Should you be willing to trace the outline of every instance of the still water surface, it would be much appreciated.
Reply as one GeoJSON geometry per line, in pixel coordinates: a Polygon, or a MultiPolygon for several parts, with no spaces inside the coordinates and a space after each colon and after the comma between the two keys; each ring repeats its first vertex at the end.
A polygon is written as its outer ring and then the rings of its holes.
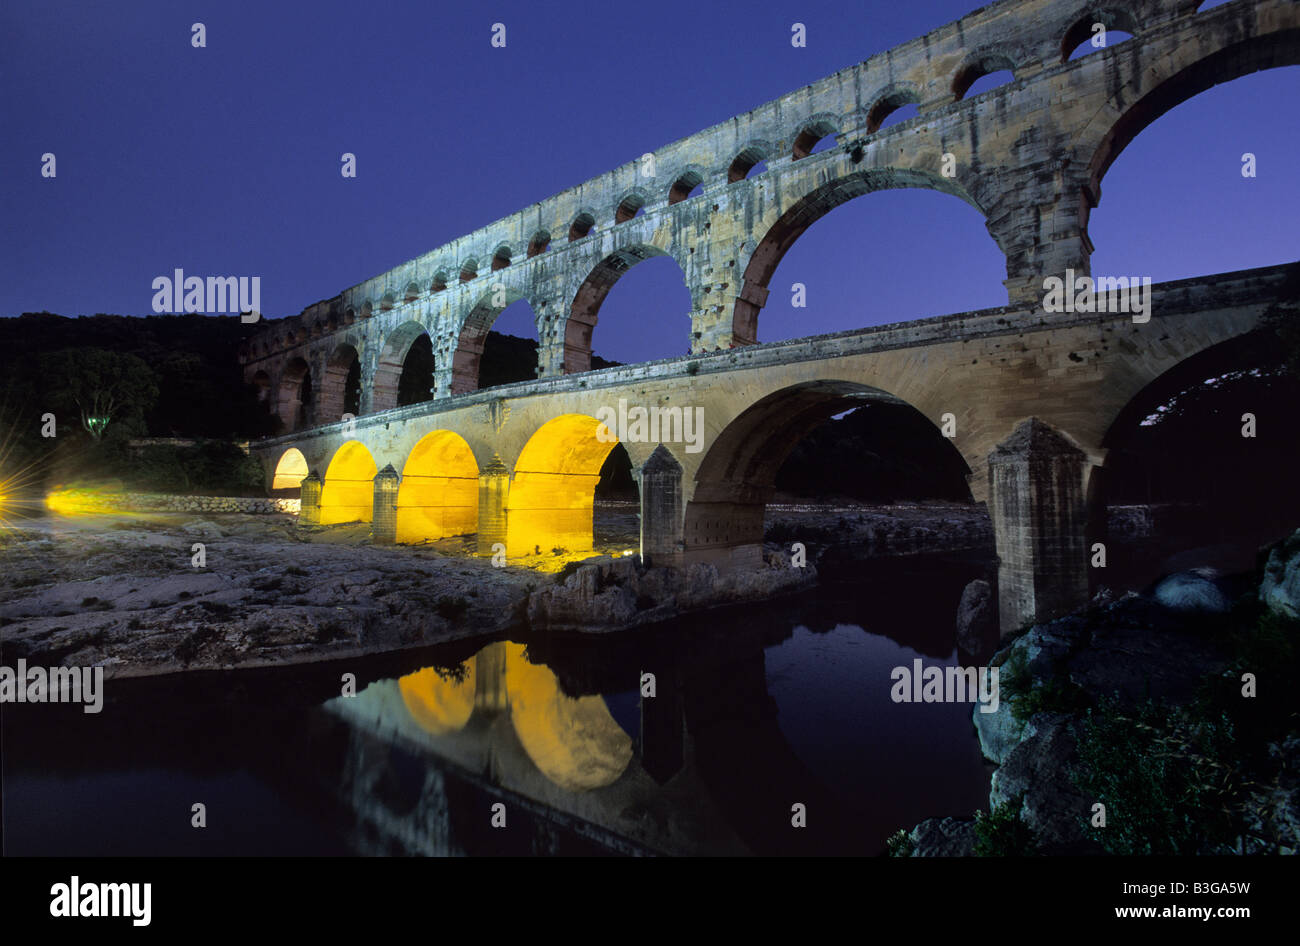
{"type": "Polygon", "coordinates": [[[399,655],[290,668],[107,683],[105,711],[95,716],[67,706],[8,705],[3,712],[3,844],[5,855],[210,854],[877,854],[891,832],[932,816],[968,816],[987,805],[989,775],[971,725],[972,704],[909,704],[890,701],[891,670],[920,658],[928,666],[972,665],[979,655],[958,653],[952,621],[965,582],[986,574],[987,562],[961,557],[916,557],[855,565],[799,598],[719,612],[628,635],[485,638],[399,655]],[[357,676],[357,696],[339,697],[340,676],[357,676]],[[643,673],[654,673],[656,697],[639,696],[643,673]],[[205,805],[206,828],[191,826],[195,803],[205,805]],[[806,828],[791,825],[795,805],[805,806],[806,828]]]}

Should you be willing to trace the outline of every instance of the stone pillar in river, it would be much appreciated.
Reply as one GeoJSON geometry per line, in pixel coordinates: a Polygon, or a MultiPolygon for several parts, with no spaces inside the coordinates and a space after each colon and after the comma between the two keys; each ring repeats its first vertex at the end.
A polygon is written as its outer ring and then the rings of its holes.
{"type": "Polygon", "coordinates": [[[373,480],[373,502],[372,537],[375,544],[390,545],[396,543],[397,521],[397,497],[401,478],[392,465],[388,464],[376,474],[373,480]]]}
{"type": "Polygon", "coordinates": [[[311,471],[300,483],[300,513],[299,522],[305,525],[318,525],[320,521],[320,505],[322,485],[320,478],[315,471],[311,471]]]}
{"type": "Polygon", "coordinates": [[[989,503],[999,561],[998,586],[1001,636],[1012,634],[1027,623],[1053,619],[1083,606],[1088,601],[1087,506],[1084,490],[1085,454],[1051,426],[1033,418],[1022,423],[989,457],[989,503]]]}
{"type": "Polygon", "coordinates": [[[507,539],[507,506],[510,484],[510,474],[499,456],[495,455],[480,471],[478,495],[479,499],[477,541],[477,553],[481,556],[492,556],[494,552],[493,546],[499,543],[504,546],[507,539]]]}
{"type": "Polygon", "coordinates": [[[640,553],[642,562],[648,565],[673,565],[679,563],[683,539],[682,466],[661,443],[640,469],[640,553]]]}

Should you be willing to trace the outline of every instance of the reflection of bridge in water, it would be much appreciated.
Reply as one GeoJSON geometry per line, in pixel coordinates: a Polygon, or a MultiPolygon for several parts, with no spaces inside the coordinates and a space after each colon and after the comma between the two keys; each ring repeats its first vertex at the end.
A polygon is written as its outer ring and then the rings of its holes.
{"type": "MultiPolygon", "coordinates": [[[[885,836],[859,806],[868,804],[804,763],[783,732],[769,687],[765,650],[789,638],[797,622],[774,612],[716,634],[689,627],[618,641],[561,638],[522,644],[502,641],[476,646],[457,666],[425,669],[372,683],[354,697],[336,697],[325,706],[342,724],[342,797],[358,820],[353,842],[364,852],[469,853],[876,853],[885,836]],[[656,696],[637,699],[644,671],[654,672],[656,696]],[[506,828],[491,827],[492,805],[505,804],[506,828]],[[793,804],[806,805],[807,828],[792,827],[793,804]],[[639,702],[632,722],[624,703],[639,702]]],[[[896,604],[898,625],[921,653],[944,660],[952,653],[951,632],[917,640],[915,607],[896,604]]],[[[827,605],[824,631],[841,622],[845,611],[843,603],[827,605]]],[[[941,596],[946,618],[960,583],[956,578],[941,596]]],[[[886,693],[887,674],[875,688],[886,693]]],[[[893,776],[882,766],[882,785],[893,776]]]]}

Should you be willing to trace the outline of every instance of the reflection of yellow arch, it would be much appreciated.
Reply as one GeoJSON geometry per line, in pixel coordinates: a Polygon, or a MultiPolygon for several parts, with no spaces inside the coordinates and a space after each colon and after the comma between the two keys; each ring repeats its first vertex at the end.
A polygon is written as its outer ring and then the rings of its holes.
{"type": "Polygon", "coordinates": [[[412,449],[404,466],[396,503],[396,541],[406,543],[472,533],[477,530],[478,502],[478,466],[471,449],[462,437],[452,431],[440,430],[426,435],[412,449]]]}
{"type": "Polygon", "coordinates": [[[320,523],[327,524],[358,521],[371,522],[373,513],[373,480],[377,472],[377,466],[368,449],[358,441],[349,441],[340,447],[329,464],[322,487],[320,506],[320,523]]]}
{"type": "Polygon", "coordinates": [[[611,432],[606,432],[606,443],[597,438],[597,431],[604,426],[590,415],[566,414],[549,421],[534,433],[520,454],[508,497],[507,550],[512,555],[526,555],[540,548],[543,554],[550,554],[553,548],[562,547],[571,553],[590,550],[593,544],[592,519],[594,492],[602,465],[617,441],[611,432]]]}
{"type": "Polygon", "coordinates": [[[474,709],[475,693],[475,658],[470,658],[465,664],[467,671],[463,680],[459,682],[439,676],[434,668],[426,668],[398,679],[398,683],[404,704],[415,722],[424,730],[434,735],[442,735],[460,730],[466,725],[474,709]]]}
{"type": "Polygon", "coordinates": [[[296,448],[290,448],[282,456],[277,464],[274,474],[272,486],[272,490],[291,489],[298,488],[303,478],[308,475],[307,461],[301,451],[296,448]]]}
{"type": "Polygon", "coordinates": [[[506,686],[512,721],[516,735],[531,760],[550,781],[567,790],[591,790],[611,784],[621,776],[633,757],[631,740],[610,714],[601,696],[569,697],[561,692],[555,674],[547,666],[531,664],[524,658],[524,645],[506,643],[506,686]]]}

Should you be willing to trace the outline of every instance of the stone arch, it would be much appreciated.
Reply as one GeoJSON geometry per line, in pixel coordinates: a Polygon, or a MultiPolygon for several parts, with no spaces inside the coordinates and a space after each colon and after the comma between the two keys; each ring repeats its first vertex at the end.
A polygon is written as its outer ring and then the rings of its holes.
{"type": "Polygon", "coordinates": [[[696,165],[688,165],[677,177],[669,189],[668,201],[670,205],[687,199],[693,190],[705,181],[705,170],[696,165]]]}
{"type": "Polygon", "coordinates": [[[323,481],[320,502],[320,521],[322,525],[357,521],[371,522],[373,514],[373,480],[378,470],[376,463],[368,449],[361,442],[353,440],[345,443],[335,452],[329,464],[323,481]]]}
{"type": "Polygon", "coordinates": [[[349,413],[356,417],[360,412],[360,356],[356,346],[349,341],[339,343],[326,361],[318,400],[317,423],[333,423],[341,419],[343,414],[349,413]]]}
{"type": "Polygon", "coordinates": [[[988,47],[971,54],[965,59],[954,74],[952,89],[956,101],[964,98],[972,85],[979,79],[986,75],[1005,70],[1009,70],[1014,74],[1018,66],[1010,53],[998,47],[988,47]]]}
{"type": "Polygon", "coordinates": [[[644,191],[638,188],[634,188],[624,194],[619,200],[616,206],[614,220],[616,224],[625,222],[634,218],[647,204],[648,198],[644,191]]]}
{"type": "MultiPolygon", "coordinates": [[[[509,305],[521,300],[529,301],[518,289],[503,283],[498,283],[485,289],[471,308],[461,325],[452,362],[451,394],[468,393],[479,388],[481,360],[487,335],[496,319],[509,305]]],[[[534,308],[534,327],[536,331],[536,312],[534,308]]]]}
{"type": "Polygon", "coordinates": [[[573,242],[589,235],[595,226],[595,215],[587,209],[576,214],[571,223],[568,236],[569,242],[573,242]]]}
{"type": "Polygon", "coordinates": [[[837,116],[824,113],[813,117],[803,124],[794,139],[792,150],[792,159],[797,160],[809,156],[819,141],[829,135],[838,135],[840,131],[840,122],[837,116]]]}
{"type": "Polygon", "coordinates": [[[428,335],[424,324],[414,321],[407,321],[389,332],[380,351],[371,387],[371,403],[373,411],[383,411],[399,406],[399,390],[404,367],[413,344],[422,336],[428,335]]]}
{"type": "Polygon", "coordinates": [[[555,548],[565,549],[565,557],[590,551],[593,545],[593,512],[595,488],[605,459],[619,441],[616,436],[593,417],[585,414],[565,414],[550,420],[535,431],[524,446],[516,462],[507,504],[507,551],[513,557],[540,553],[549,557],[555,548]]]}
{"type": "Polygon", "coordinates": [[[828,212],[854,198],[880,190],[911,187],[937,190],[959,198],[984,214],[984,210],[973,196],[955,181],[936,173],[909,169],[882,168],[858,171],[825,184],[794,202],[768,229],[751,254],[743,273],[743,281],[734,306],[732,326],[733,346],[756,343],[757,337],[757,317],[767,298],[769,281],[786,252],[809,227],[828,212]]]}
{"type": "Polygon", "coordinates": [[[549,231],[544,228],[536,231],[530,239],[527,251],[527,257],[530,258],[545,252],[549,247],[552,239],[549,231]]]}
{"type": "Polygon", "coordinates": [[[271,488],[273,492],[284,490],[297,490],[300,486],[301,482],[309,473],[308,465],[304,455],[298,448],[290,448],[283,453],[278,461],[274,470],[271,488]]]}
{"type": "Polygon", "coordinates": [[[258,402],[270,408],[272,389],[272,383],[269,374],[264,370],[257,370],[252,377],[250,383],[257,393],[257,398],[258,402]]]}
{"type": "Polygon", "coordinates": [[[597,263],[575,292],[564,330],[564,373],[569,374],[590,370],[592,349],[591,338],[601,305],[611,289],[621,276],[636,264],[650,258],[672,255],[649,243],[634,243],[616,250],[597,263]]]}
{"type": "Polygon", "coordinates": [[[404,292],[404,302],[410,302],[415,301],[419,298],[420,290],[418,283],[414,280],[408,282],[404,292]]]}
{"type": "Polygon", "coordinates": [[[472,533],[477,530],[479,467],[471,449],[463,437],[449,430],[436,430],[422,437],[411,450],[402,469],[396,504],[396,542],[410,543],[472,533]]]}
{"type": "Polygon", "coordinates": [[[1148,126],[1175,107],[1216,85],[1262,70],[1300,64],[1300,28],[1284,27],[1273,31],[1235,39],[1205,56],[1189,46],[1180,46],[1164,56],[1150,58],[1140,78],[1117,90],[1079,136],[1077,153],[1087,164],[1086,174],[1090,197],[1085,206],[1084,230],[1088,208],[1095,205],[1101,192],[1101,179],[1122,151],[1148,126]]]}
{"type": "Polygon", "coordinates": [[[459,283],[465,283],[477,278],[479,265],[477,259],[473,257],[469,257],[460,264],[459,273],[459,283]]]}
{"type": "Polygon", "coordinates": [[[738,153],[729,166],[728,171],[728,182],[733,183],[747,178],[755,167],[771,157],[775,150],[769,141],[755,140],[750,142],[738,153]]]}
{"type": "Polygon", "coordinates": [[[920,105],[922,100],[919,90],[913,85],[895,82],[879,92],[867,112],[866,127],[869,134],[879,130],[890,114],[907,105],[920,105]]]}
{"type": "Polygon", "coordinates": [[[494,251],[490,267],[491,271],[495,271],[506,268],[511,264],[512,254],[511,246],[505,243],[501,243],[494,251]]]}
{"type": "Polygon", "coordinates": [[[313,394],[310,367],[303,357],[293,357],[286,362],[281,373],[278,402],[278,413],[286,431],[293,431],[303,429],[309,425],[312,415],[313,394]]]}
{"type": "Polygon", "coordinates": [[[430,285],[430,292],[435,293],[443,291],[447,289],[449,276],[446,270],[440,269],[433,275],[430,285]]]}
{"type": "MultiPolygon", "coordinates": [[[[803,382],[778,390],[760,399],[727,424],[710,443],[696,472],[694,493],[686,505],[684,524],[685,562],[712,561],[722,566],[747,566],[761,563],[765,506],[774,489],[777,471],[795,446],[805,435],[831,417],[869,402],[907,403],[895,395],[859,382],[836,380],[803,382]]],[[[968,474],[969,468],[953,446],[953,452],[968,474]]],[[[936,425],[935,437],[941,436],[936,425]]]]}
{"type": "Polygon", "coordinates": [[[1107,31],[1118,30],[1137,36],[1139,28],[1138,19],[1131,9],[1122,5],[1109,3],[1090,8],[1079,16],[1061,33],[1060,52],[1060,63],[1068,61],[1072,52],[1084,41],[1090,38],[1094,23],[1101,23],[1107,31]]]}

